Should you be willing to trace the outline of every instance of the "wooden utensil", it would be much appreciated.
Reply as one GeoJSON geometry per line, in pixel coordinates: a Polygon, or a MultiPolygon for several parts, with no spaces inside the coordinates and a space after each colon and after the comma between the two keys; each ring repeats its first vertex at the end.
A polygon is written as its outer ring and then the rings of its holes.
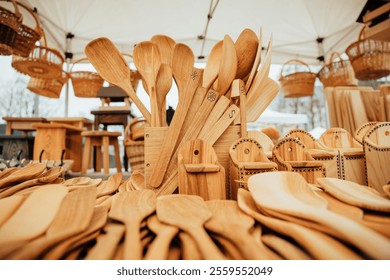
{"type": "Polygon", "coordinates": [[[179,235],[180,243],[182,259],[185,260],[202,260],[202,255],[197,246],[197,244],[193,238],[192,239],[191,235],[186,232],[180,230],[179,235]]]}
{"type": "Polygon", "coordinates": [[[245,85],[245,89],[247,93],[248,91],[251,86],[256,73],[257,73],[261,61],[262,43],[262,28],[260,27],[258,42],[256,54],[251,71],[250,72],[249,76],[246,81],[245,85]]]}
{"type": "Polygon", "coordinates": [[[223,253],[227,260],[244,260],[245,258],[242,254],[241,252],[231,240],[226,238],[227,237],[208,231],[210,232],[208,232],[212,239],[217,245],[223,253]]]}
{"type": "Polygon", "coordinates": [[[367,209],[372,210],[385,212],[390,214],[390,200],[383,198],[380,194],[375,192],[369,187],[361,185],[351,181],[348,181],[335,178],[318,178],[317,181],[320,187],[333,196],[342,201],[348,204],[367,209]]]}
{"type": "Polygon", "coordinates": [[[15,195],[0,200],[0,207],[1,211],[0,212],[0,228],[14,213],[21,205],[24,201],[26,197],[24,196],[15,195]]]}
{"type": "Polygon", "coordinates": [[[237,55],[234,43],[229,35],[225,35],[224,38],[222,48],[222,54],[219,67],[218,77],[214,84],[214,89],[218,92],[220,96],[225,94],[228,90],[230,86],[236,75],[237,69],[237,55]]]}
{"type": "Polygon", "coordinates": [[[110,176],[109,176],[108,180],[101,183],[97,186],[97,198],[115,193],[119,187],[120,183],[121,184],[123,176],[121,173],[117,173],[110,176]]]}
{"type": "Polygon", "coordinates": [[[275,251],[285,259],[290,260],[310,260],[312,259],[307,253],[297,246],[286,240],[274,234],[269,233],[262,236],[262,240],[266,246],[270,247],[271,249],[275,251]]]}
{"type": "Polygon", "coordinates": [[[88,43],[85,48],[85,52],[89,60],[103,79],[119,87],[126,92],[145,118],[146,122],[151,123],[151,117],[150,113],[138,97],[135,92],[131,84],[131,72],[126,61],[113,43],[107,38],[98,38],[88,43]]]}
{"type": "Polygon", "coordinates": [[[40,256],[49,248],[68,238],[85,230],[88,226],[92,217],[96,196],[96,187],[85,187],[68,193],[64,198],[59,209],[56,214],[53,221],[48,228],[45,234],[39,238],[35,239],[19,249],[15,251],[6,258],[8,259],[22,259],[29,260],[34,259],[40,256]]]}
{"type": "Polygon", "coordinates": [[[259,42],[256,33],[250,29],[247,28],[242,31],[234,44],[237,56],[237,71],[235,77],[237,79],[246,79],[250,73],[256,57],[259,42]]]}
{"type": "Polygon", "coordinates": [[[24,202],[6,222],[0,227],[0,247],[2,247],[1,257],[3,257],[13,249],[38,236],[45,232],[52,222],[60,206],[62,201],[68,192],[66,187],[59,185],[45,185],[38,189],[28,196],[24,202]]]}
{"type": "Polygon", "coordinates": [[[212,218],[205,223],[205,228],[208,230],[223,236],[233,242],[233,243],[241,253],[245,259],[274,259],[272,251],[271,251],[262,244],[255,243],[248,231],[255,225],[255,220],[250,216],[241,211],[238,206],[236,201],[230,200],[210,200],[205,202],[212,213],[212,218]]]}
{"type": "Polygon", "coordinates": [[[23,182],[37,177],[42,174],[45,169],[46,171],[46,164],[44,163],[32,163],[22,168],[18,168],[18,169],[7,176],[1,179],[0,180],[0,188],[3,188],[17,182],[23,182]]]}
{"type": "Polygon", "coordinates": [[[159,50],[161,58],[161,63],[171,66],[171,59],[174,47],[176,43],[172,38],[166,35],[158,34],[155,35],[150,38],[150,41],[156,44],[159,50]]]}
{"type": "Polygon", "coordinates": [[[87,260],[112,260],[118,245],[125,231],[125,227],[121,224],[111,223],[107,223],[104,227],[102,233],[98,236],[96,240],[96,244],[89,250],[87,256],[84,258],[87,260]]]}
{"type": "Polygon", "coordinates": [[[172,86],[172,70],[168,64],[163,63],[160,67],[157,78],[156,88],[157,92],[157,104],[159,112],[160,112],[161,126],[167,126],[166,117],[166,97],[168,93],[172,86]]]}
{"type": "Polygon", "coordinates": [[[161,222],[158,219],[156,215],[148,217],[147,224],[148,228],[154,233],[157,234],[155,238],[148,248],[146,253],[144,259],[149,260],[165,260],[168,258],[170,245],[174,237],[178,234],[179,230],[178,228],[161,222]]]}
{"type": "Polygon", "coordinates": [[[238,189],[238,205],[242,211],[255,218],[260,223],[267,227],[296,241],[301,246],[312,256],[316,259],[335,260],[346,259],[344,260],[362,259],[359,255],[344,244],[328,235],[302,226],[298,224],[285,221],[269,217],[261,214],[258,209],[249,191],[242,189],[238,189]]]}
{"type": "Polygon", "coordinates": [[[161,126],[160,113],[157,101],[156,82],[161,63],[161,57],[157,45],[152,42],[148,41],[138,43],[134,48],[133,53],[133,60],[136,67],[138,71],[141,75],[146,85],[146,90],[149,95],[150,99],[151,111],[151,127],[161,126]]]}
{"type": "Polygon", "coordinates": [[[107,218],[107,213],[108,211],[106,207],[99,206],[94,208],[93,214],[89,224],[86,230],[67,239],[52,248],[44,255],[43,259],[48,260],[54,260],[59,259],[67,253],[81,244],[87,240],[90,240],[90,235],[98,231],[106,224],[107,218]]]}
{"type": "Polygon", "coordinates": [[[179,193],[181,194],[200,195],[204,200],[215,199],[226,199],[225,172],[224,168],[218,161],[217,155],[211,145],[206,142],[199,139],[196,139],[188,142],[181,147],[178,152],[178,173],[179,193]]]}
{"type": "Polygon", "coordinates": [[[119,192],[113,196],[111,209],[109,213],[109,217],[120,222],[124,223],[126,228],[124,246],[124,259],[142,259],[142,248],[140,234],[140,225],[142,220],[153,213],[156,208],[156,196],[154,192],[150,190],[141,190],[143,191],[119,192]]]}
{"type": "Polygon", "coordinates": [[[327,202],[314,195],[304,178],[299,174],[292,172],[270,172],[251,176],[248,180],[248,187],[256,203],[262,207],[277,211],[304,219],[311,220],[333,229],[339,233],[337,236],[354,245],[370,257],[378,259],[385,259],[390,257],[390,241],[383,236],[359,224],[352,220],[334,213],[327,209],[327,202]],[[271,181],[273,185],[269,185],[271,181]],[[271,190],[270,186],[274,187],[271,190]]]}
{"type": "Polygon", "coordinates": [[[152,170],[148,184],[156,189],[162,182],[177,143],[183,123],[192,100],[193,94],[197,86],[199,75],[192,76],[193,74],[194,56],[191,49],[185,45],[179,43],[175,45],[172,58],[172,70],[174,78],[178,87],[179,95],[179,102],[167,133],[162,144],[161,151],[155,166],[152,170]]]}
{"type": "Polygon", "coordinates": [[[192,238],[196,241],[198,249],[202,254],[203,258],[208,259],[225,259],[220,251],[207,234],[203,227],[204,223],[211,218],[211,213],[204,201],[201,197],[193,195],[182,195],[175,194],[171,195],[159,196],[157,199],[157,216],[160,221],[177,227],[190,234],[192,238]]]}

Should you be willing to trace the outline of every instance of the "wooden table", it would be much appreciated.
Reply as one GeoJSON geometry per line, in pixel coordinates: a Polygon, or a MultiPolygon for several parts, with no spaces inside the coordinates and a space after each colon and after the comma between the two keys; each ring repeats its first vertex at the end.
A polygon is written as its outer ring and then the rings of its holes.
{"type": "Polygon", "coordinates": [[[36,123],[32,125],[36,130],[34,146],[33,160],[40,160],[41,153],[43,149],[42,160],[56,160],[60,161],[62,157],[62,152],[65,151],[65,155],[64,159],[69,159],[74,161],[72,171],[76,172],[81,171],[82,155],[82,138],[81,133],[84,129],[71,125],[60,123],[36,123]]]}
{"type": "MultiPolygon", "coordinates": [[[[91,114],[93,114],[95,119],[94,122],[94,130],[99,130],[99,126],[103,124],[103,130],[107,130],[107,126],[110,125],[122,125],[124,129],[127,127],[131,114],[131,110],[109,110],[105,109],[107,110],[97,110],[91,111],[91,114]]],[[[126,172],[127,170],[128,172],[128,161],[125,150],[124,149],[123,164],[126,172]]]]}
{"type": "Polygon", "coordinates": [[[45,119],[51,123],[62,123],[70,125],[83,129],[88,130],[92,130],[93,128],[93,121],[89,119],[80,117],[68,117],[64,118],[47,118],[45,119]]]}
{"type": "Polygon", "coordinates": [[[6,117],[8,116],[1,118],[6,121],[6,135],[12,135],[15,130],[22,131],[24,135],[28,135],[29,132],[35,131],[35,129],[32,125],[32,124],[37,123],[44,123],[48,121],[44,118],[36,117],[6,117]]]}

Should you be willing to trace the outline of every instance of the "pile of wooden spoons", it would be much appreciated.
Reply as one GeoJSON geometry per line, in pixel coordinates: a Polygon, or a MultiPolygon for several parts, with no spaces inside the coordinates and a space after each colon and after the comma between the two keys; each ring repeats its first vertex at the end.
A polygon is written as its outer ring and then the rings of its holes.
{"type": "Polygon", "coordinates": [[[172,77],[178,90],[178,102],[175,113],[163,140],[159,154],[155,162],[146,166],[148,176],[144,181],[144,188],[155,190],[158,195],[171,194],[178,188],[178,168],[177,164],[178,150],[189,141],[197,139],[208,141],[211,146],[232,123],[240,124],[239,107],[246,107],[246,116],[243,121],[255,121],[276,96],[279,90],[277,83],[268,78],[270,66],[272,45],[271,38],[266,51],[264,62],[261,64],[262,42],[262,32],[258,35],[250,29],[246,29],[241,32],[235,43],[228,34],[213,47],[204,70],[194,67],[195,58],[192,50],[185,44],[176,42],[170,37],[163,35],[155,35],[148,41],[144,41],[137,44],[134,49],[133,58],[135,66],[142,77],[142,83],[150,98],[150,113],[137,96],[130,84],[130,71],[127,64],[114,44],[107,38],[98,38],[90,42],[85,49],[85,53],[100,75],[107,81],[120,87],[126,92],[140,110],[148,124],[152,127],[160,127],[167,126],[164,113],[165,109],[165,98],[172,85],[172,77]],[[241,99],[244,104],[230,98],[232,82],[239,79],[245,86],[245,93],[246,99],[241,99]]]}

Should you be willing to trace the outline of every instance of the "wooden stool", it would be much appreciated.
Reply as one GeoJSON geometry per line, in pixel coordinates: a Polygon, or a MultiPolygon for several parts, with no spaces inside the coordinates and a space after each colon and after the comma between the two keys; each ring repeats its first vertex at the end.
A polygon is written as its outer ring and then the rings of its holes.
{"type": "Polygon", "coordinates": [[[100,172],[101,166],[101,147],[103,147],[103,164],[104,174],[109,174],[109,145],[114,146],[115,157],[117,172],[120,173],[122,168],[120,158],[119,148],[117,136],[121,136],[121,132],[96,131],[84,131],[81,135],[86,138],[83,155],[82,166],[81,172],[85,174],[89,165],[91,158],[91,152],[93,147],[98,147],[97,152],[97,159],[96,170],[100,172]]]}

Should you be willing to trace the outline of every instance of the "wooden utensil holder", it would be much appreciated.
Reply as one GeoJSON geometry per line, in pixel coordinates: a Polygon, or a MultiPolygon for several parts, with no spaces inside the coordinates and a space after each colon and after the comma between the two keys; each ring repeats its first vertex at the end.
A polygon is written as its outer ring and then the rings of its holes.
{"type": "MultiPolygon", "coordinates": [[[[144,172],[146,186],[148,185],[149,179],[152,171],[157,161],[161,148],[163,141],[169,127],[150,127],[146,126],[145,129],[145,162],[144,166],[145,174],[144,172]]],[[[229,127],[216,142],[213,146],[218,158],[219,163],[225,168],[226,195],[228,199],[232,196],[230,194],[229,171],[230,161],[229,150],[232,143],[241,137],[240,129],[240,125],[234,125],[229,127]]]]}

